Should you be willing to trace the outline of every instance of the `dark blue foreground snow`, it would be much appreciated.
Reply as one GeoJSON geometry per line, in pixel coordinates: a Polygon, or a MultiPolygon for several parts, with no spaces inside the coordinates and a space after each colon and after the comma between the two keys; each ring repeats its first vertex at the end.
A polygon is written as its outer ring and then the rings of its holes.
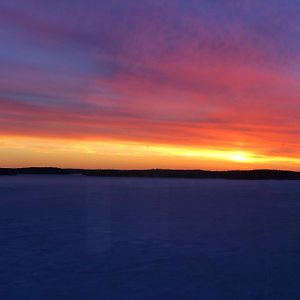
{"type": "Polygon", "coordinates": [[[300,299],[300,181],[246,181],[167,179],[92,178],[78,176],[45,176],[32,176],[0,177],[0,299],[44,300],[111,299],[196,300],[248,299],[277,300],[300,299]]]}

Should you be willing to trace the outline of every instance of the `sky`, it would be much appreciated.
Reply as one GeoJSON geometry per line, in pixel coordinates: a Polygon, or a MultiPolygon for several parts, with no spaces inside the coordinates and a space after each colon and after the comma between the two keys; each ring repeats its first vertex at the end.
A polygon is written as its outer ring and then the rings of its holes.
{"type": "Polygon", "coordinates": [[[0,0],[0,167],[43,166],[134,169],[155,168],[196,169],[247,169],[270,168],[300,170],[300,2],[296,0],[110,0],[103,1],[64,0],[0,0]]]}

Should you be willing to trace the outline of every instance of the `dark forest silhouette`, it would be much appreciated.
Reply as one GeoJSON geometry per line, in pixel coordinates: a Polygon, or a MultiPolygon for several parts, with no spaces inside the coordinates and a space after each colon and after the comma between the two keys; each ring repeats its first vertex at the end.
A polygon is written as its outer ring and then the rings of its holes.
{"type": "Polygon", "coordinates": [[[40,175],[44,174],[65,175],[77,174],[87,176],[110,177],[128,177],[171,178],[188,178],[211,179],[233,179],[256,180],[265,180],[269,179],[284,180],[300,180],[300,172],[277,170],[240,170],[218,171],[196,170],[180,170],[160,169],[138,170],[127,170],[105,169],[92,170],[78,169],[66,169],[46,167],[31,167],[29,168],[0,168],[0,175],[11,175],[34,174],[40,175]]]}

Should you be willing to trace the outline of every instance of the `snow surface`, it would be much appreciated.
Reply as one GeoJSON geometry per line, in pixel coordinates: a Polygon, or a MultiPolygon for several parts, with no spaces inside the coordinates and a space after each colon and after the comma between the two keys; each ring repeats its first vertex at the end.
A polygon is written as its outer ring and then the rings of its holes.
{"type": "Polygon", "coordinates": [[[171,179],[103,178],[77,176],[21,175],[21,176],[0,176],[0,299],[44,300],[114,299],[193,300],[251,299],[276,300],[300,299],[300,181],[250,181],[171,179]]]}

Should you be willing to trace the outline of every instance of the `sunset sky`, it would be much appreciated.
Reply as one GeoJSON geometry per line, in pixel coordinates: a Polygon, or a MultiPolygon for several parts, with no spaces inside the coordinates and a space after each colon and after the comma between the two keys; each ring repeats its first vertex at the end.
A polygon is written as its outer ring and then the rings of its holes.
{"type": "Polygon", "coordinates": [[[243,169],[274,168],[300,170],[300,2],[296,0],[110,0],[103,1],[82,0],[0,0],[0,167],[45,166],[99,168],[243,169]]]}

